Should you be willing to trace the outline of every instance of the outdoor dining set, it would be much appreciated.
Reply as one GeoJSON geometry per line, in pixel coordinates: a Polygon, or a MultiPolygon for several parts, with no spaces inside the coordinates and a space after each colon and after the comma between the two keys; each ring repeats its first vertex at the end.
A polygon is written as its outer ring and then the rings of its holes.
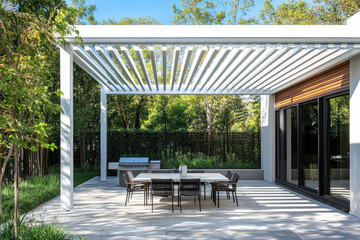
{"type": "Polygon", "coordinates": [[[144,206],[148,204],[148,200],[151,199],[152,213],[154,208],[154,196],[161,197],[171,197],[172,205],[172,212],[174,212],[174,201],[175,193],[177,193],[178,208],[179,206],[182,213],[182,197],[187,196],[194,197],[194,205],[198,199],[199,206],[199,210],[201,213],[201,196],[202,188],[204,191],[204,199],[206,199],[206,186],[211,185],[211,195],[210,195],[214,205],[220,207],[220,192],[225,192],[227,199],[231,199],[231,194],[234,203],[238,204],[237,193],[236,195],[237,184],[240,177],[239,174],[228,170],[225,176],[219,173],[207,173],[198,171],[189,173],[185,177],[179,175],[178,170],[160,171],[154,171],[150,173],[141,173],[135,177],[132,171],[129,170],[123,174],[126,185],[126,191],[127,193],[125,202],[125,206],[127,205],[132,197],[134,192],[143,192],[144,198],[144,206]]]}

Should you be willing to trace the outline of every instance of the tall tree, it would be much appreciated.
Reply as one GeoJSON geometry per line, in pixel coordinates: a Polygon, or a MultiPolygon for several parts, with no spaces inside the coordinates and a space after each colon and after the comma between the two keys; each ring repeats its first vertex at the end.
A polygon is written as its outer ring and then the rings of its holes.
{"type": "Polygon", "coordinates": [[[0,104],[1,120],[0,131],[3,133],[0,144],[3,148],[2,156],[6,156],[4,161],[8,161],[8,157],[13,152],[14,168],[14,193],[15,199],[14,224],[15,236],[18,237],[19,225],[19,155],[21,149],[37,150],[37,144],[44,148],[54,149],[55,145],[47,142],[47,131],[46,114],[52,114],[60,110],[60,106],[51,101],[51,95],[57,94],[48,90],[52,87],[51,72],[59,70],[49,68],[56,50],[54,34],[57,33],[61,36],[70,33],[72,29],[68,27],[69,21],[74,18],[73,11],[61,2],[57,6],[55,1],[15,1],[0,2],[0,63],[0,76],[1,80],[0,85],[0,104]],[[42,7],[35,9],[30,2],[42,7]]]}

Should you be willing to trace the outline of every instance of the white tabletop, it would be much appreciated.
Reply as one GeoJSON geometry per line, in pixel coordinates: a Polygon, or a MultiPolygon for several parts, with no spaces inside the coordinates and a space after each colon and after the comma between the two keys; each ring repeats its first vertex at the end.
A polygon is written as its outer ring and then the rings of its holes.
{"type": "Polygon", "coordinates": [[[179,173],[140,173],[140,174],[132,180],[135,182],[151,182],[151,179],[173,179],[175,183],[176,182],[180,182],[180,178],[200,178],[202,182],[210,182],[222,181],[226,181],[230,180],[223,175],[219,173],[188,173],[186,177],[181,177],[180,177],[179,173]]]}

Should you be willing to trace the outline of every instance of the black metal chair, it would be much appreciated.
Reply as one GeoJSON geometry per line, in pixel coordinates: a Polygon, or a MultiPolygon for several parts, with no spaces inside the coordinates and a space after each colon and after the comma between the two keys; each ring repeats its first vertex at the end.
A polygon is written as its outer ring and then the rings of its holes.
{"type": "Polygon", "coordinates": [[[190,179],[182,178],[181,177],[180,182],[178,189],[178,205],[180,205],[180,212],[182,212],[181,197],[182,196],[194,196],[194,203],[196,203],[196,197],[198,197],[199,205],[199,209],[201,213],[201,180],[199,179],[190,179]]]}
{"type": "Polygon", "coordinates": [[[236,192],[237,188],[237,184],[240,177],[241,176],[237,173],[233,173],[231,178],[229,182],[217,182],[213,184],[213,194],[214,205],[216,205],[216,191],[217,193],[217,198],[218,206],[219,208],[220,196],[220,192],[223,191],[230,193],[231,191],[233,198],[233,202],[235,202],[235,199],[238,207],[238,201],[236,192]]]}
{"type": "Polygon", "coordinates": [[[173,202],[174,196],[174,183],[172,179],[151,179],[151,194],[152,210],[153,213],[153,196],[169,197],[170,195],[172,198],[172,212],[174,212],[174,206],[173,202]]]}
{"type": "Polygon", "coordinates": [[[126,197],[125,206],[126,206],[132,196],[134,192],[144,192],[144,206],[146,205],[147,197],[147,185],[146,183],[142,183],[134,182],[131,181],[128,173],[126,173],[123,175],[126,185],[126,189],[127,193],[126,197]]]}
{"type": "MultiPolygon", "coordinates": [[[[228,170],[225,175],[225,177],[229,179],[230,180],[233,174],[233,171],[228,170]]],[[[216,182],[212,182],[211,185],[212,185],[211,188],[212,186],[211,191],[211,197],[213,200],[213,194],[214,196],[213,190],[214,188],[214,184],[218,184],[216,182]]],[[[229,192],[226,193],[227,195],[228,200],[230,197],[229,192]]],[[[214,206],[216,204],[215,200],[214,202],[214,206]]]]}

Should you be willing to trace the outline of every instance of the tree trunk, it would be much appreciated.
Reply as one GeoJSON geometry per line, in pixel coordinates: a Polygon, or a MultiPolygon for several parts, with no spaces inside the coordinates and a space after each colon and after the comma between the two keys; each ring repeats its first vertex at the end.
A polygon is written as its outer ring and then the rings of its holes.
{"type": "Polygon", "coordinates": [[[140,129],[141,127],[141,117],[142,111],[148,100],[147,96],[141,96],[141,98],[138,105],[136,109],[135,118],[135,120],[134,125],[135,129],[140,129]]]}
{"type": "Polygon", "coordinates": [[[18,238],[19,230],[19,223],[20,219],[19,210],[19,151],[17,146],[17,142],[15,143],[14,156],[14,222],[15,238],[18,238]]]}
{"type": "Polygon", "coordinates": [[[10,147],[9,151],[1,167],[0,178],[0,223],[1,225],[2,213],[2,183],[5,172],[6,167],[9,160],[12,154],[14,145],[12,144],[10,147]]]}

